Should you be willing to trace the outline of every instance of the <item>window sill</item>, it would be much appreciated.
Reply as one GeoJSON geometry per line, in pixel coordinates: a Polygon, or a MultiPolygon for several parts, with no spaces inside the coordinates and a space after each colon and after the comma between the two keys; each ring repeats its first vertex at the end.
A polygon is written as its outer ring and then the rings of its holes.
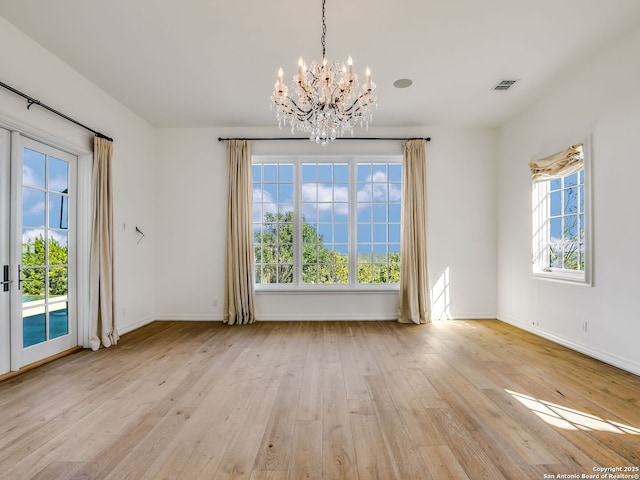
{"type": "Polygon", "coordinates": [[[533,274],[534,279],[543,280],[560,283],[576,285],[580,286],[591,287],[591,282],[587,278],[586,272],[584,272],[577,274],[567,272],[557,271],[546,272],[542,271],[534,271],[533,274]]]}
{"type": "Polygon", "coordinates": [[[255,285],[255,293],[259,295],[266,294],[310,294],[314,295],[339,294],[398,294],[399,290],[399,285],[374,285],[352,286],[326,285],[328,286],[271,286],[255,285]]]}

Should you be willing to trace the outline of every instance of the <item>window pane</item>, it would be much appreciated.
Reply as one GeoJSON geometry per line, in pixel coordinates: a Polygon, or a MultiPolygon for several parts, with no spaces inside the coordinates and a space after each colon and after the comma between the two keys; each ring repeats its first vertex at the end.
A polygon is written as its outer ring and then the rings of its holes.
{"type": "Polygon", "coordinates": [[[400,202],[401,200],[401,184],[397,183],[393,183],[389,184],[389,201],[392,202],[400,202]]]}
{"type": "Polygon", "coordinates": [[[384,183],[388,182],[387,173],[387,166],[384,164],[374,164],[372,167],[373,174],[372,179],[375,182],[384,182],[384,183]]]}
{"type": "Polygon", "coordinates": [[[401,220],[401,206],[398,202],[397,204],[391,203],[393,204],[389,204],[389,221],[392,222],[400,222],[401,220]]]}
{"type": "Polygon", "coordinates": [[[270,182],[277,182],[278,178],[278,173],[277,175],[278,166],[276,165],[270,164],[266,164],[264,165],[263,166],[263,181],[270,182]]]}
{"type": "Polygon", "coordinates": [[[365,205],[359,205],[358,207],[358,211],[357,218],[358,222],[366,222],[368,223],[372,221],[372,207],[373,206],[364,204],[365,205]]]}
{"type": "Polygon", "coordinates": [[[561,215],[562,211],[562,191],[555,191],[550,194],[550,216],[557,216],[561,215]]]}
{"type": "Polygon", "coordinates": [[[392,182],[401,182],[402,180],[402,166],[399,164],[390,164],[389,167],[389,181],[392,182]]]}
{"type": "Polygon", "coordinates": [[[562,188],[562,179],[552,179],[550,182],[550,190],[553,191],[558,190],[562,188]]]}
{"type": "Polygon", "coordinates": [[[278,180],[281,182],[293,182],[293,165],[287,164],[280,164],[278,167],[278,180]]]}
{"type": "Polygon", "coordinates": [[[579,247],[577,243],[571,243],[565,243],[564,248],[564,264],[563,268],[571,270],[578,270],[580,265],[579,260],[579,247]]]}
{"type": "Polygon", "coordinates": [[[552,218],[550,221],[550,235],[551,241],[558,241],[562,239],[562,218],[552,218]]]}
{"type": "Polygon", "coordinates": [[[302,275],[303,283],[308,284],[314,284],[318,283],[318,265],[308,265],[302,264],[302,275]]]}
{"type": "Polygon", "coordinates": [[[549,266],[553,268],[562,268],[563,250],[561,243],[551,243],[549,247],[550,251],[549,256],[549,262],[550,260],[549,266]]]}
{"type": "Polygon", "coordinates": [[[319,228],[318,232],[320,240],[324,240],[326,242],[331,242],[332,240],[332,225],[330,224],[319,224],[319,228]]]}
{"type": "Polygon", "coordinates": [[[278,193],[279,197],[278,198],[279,202],[293,202],[293,184],[280,184],[278,187],[278,193]]]}
{"type": "Polygon", "coordinates": [[[564,177],[564,184],[565,188],[570,186],[574,186],[577,185],[578,181],[578,177],[577,173],[574,173],[564,177]]]}
{"type": "Polygon", "coordinates": [[[285,221],[288,222],[293,220],[293,203],[281,203],[278,205],[279,221],[281,222],[285,221]]]}
{"type": "Polygon", "coordinates": [[[573,215],[564,217],[564,234],[565,240],[576,240],[578,233],[578,219],[577,215],[573,215]]]}
{"type": "Polygon", "coordinates": [[[302,182],[318,182],[317,175],[317,169],[315,164],[302,164],[302,182]]]}
{"type": "Polygon", "coordinates": [[[359,183],[357,189],[357,201],[360,203],[365,203],[371,201],[373,197],[372,188],[373,188],[371,183],[359,183]]]}
{"type": "Polygon", "coordinates": [[[304,183],[302,186],[302,202],[317,202],[317,191],[318,185],[315,183],[304,183]]]}
{"type": "Polygon", "coordinates": [[[335,203],[334,206],[334,216],[333,218],[334,222],[343,223],[348,222],[348,203],[335,203]]]}
{"type": "Polygon", "coordinates": [[[373,221],[376,222],[387,222],[387,204],[374,204],[373,207],[373,221]]]}
{"type": "Polygon", "coordinates": [[[387,233],[388,227],[386,223],[384,224],[373,224],[373,241],[379,243],[384,242],[386,245],[387,239],[387,233]]]}
{"type": "Polygon", "coordinates": [[[338,164],[334,166],[334,183],[348,183],[348,164],[338,164]]]}
{"type": "Polygon", "coordinates": [[[389,224],[389,241],[392,242],[400,242],[400,237],[401,231],[400,224],[389,224]]]}
{"type": "Polygon", "coordinates": [[[252,167],[252,177],[254,182],[260,182],[262,179],[262,165],[260,164],[254,164],[252,167]]]}
{"type": "Polygon", "coordinates": [[[357,242],[372,242],[372,237],[371,224],[363,224],[359,223],[357,227],[357,242]]]}
{"type": "Polygon", "coordinates": [[[580,185],[579,188],[579,195],[580,199],[579,206],[579,210],[580,212],[584,212],[584,185],[580,185]]]}
{"type": "Polygon", "coordinates": [[[304,220],[312,223],[316,223],[318,219],[318,209],[317,204],[313,203],[303,203],[302,206],[303,216],[304,220]]]}
{"type": "Polygon", "coordinates": [[[329,183],[333,181],[332,174],[332,165],[328,164],[321,164],[317,166],[318,178],[318,182],[324,182],[329,183]]]}
{"type": "Polygon", "coordinates": [[[373,266],[369,264],[358,264],[358,283],[363,284],[369,284],[373,282],[373,266]]]}
{"type": "Polygon", "coordinates": [[[379,183],[373,183],[373,202],[387,202],[388,198],[387,191],[388,187],[387,184],[379,183]]]}
{"type": "Polygon", "coordinates": [[[357,169],[357,181],[360,182],[366,182],[371,181],[372,172],[371,165],[369,164],[358,164],[357,169]]]}
{"type": "Polygon", "coordinates": [[[276,202],[278,197],[277,198],[278,189],[276,183],[265,183],[262,188],[263,202],[276,202]]]}
{"type": "Polygon", "coordinates": [[[332,205],[331,203],[318,203],[318,222],[330,222],[333,220],[332,205]]]}
{"type": "Polygon", "coordinates": [[[336,224],[334,230],[334,241],[337,243],[347,243],[348,241],[348,224],[336,224]]]}
{"type": "Polygon", "coordinates": [[[564,214],[572,214],[577,213],[578,203],[578,192],[577,187],[572,187],[564,190],[564,214]]]}

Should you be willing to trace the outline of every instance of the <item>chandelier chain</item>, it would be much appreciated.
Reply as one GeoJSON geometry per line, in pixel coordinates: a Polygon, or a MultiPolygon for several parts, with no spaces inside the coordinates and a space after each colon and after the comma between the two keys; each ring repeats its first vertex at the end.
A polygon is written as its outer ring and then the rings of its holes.
{"type": "Polygon", "coordinates": [[[322,49],[322,59],[326,58],[326,40],[325,42],[326,34],[326,21],[325,10],[326,0],[323,0],[322,5],[322,35],[321,39],[322,49]]]}

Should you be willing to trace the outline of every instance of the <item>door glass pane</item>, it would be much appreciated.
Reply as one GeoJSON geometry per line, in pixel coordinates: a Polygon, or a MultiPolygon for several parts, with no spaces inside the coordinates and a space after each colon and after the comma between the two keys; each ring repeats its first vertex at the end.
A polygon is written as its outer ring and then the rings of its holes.
{"type": "Polygon", "coordinates": [[[51,191],[63,193],[68,193],[68,178],[69,166],[68,162],[52,157],[49,158],[49,178],[48,189],[51,191]]]}
{"type": "Polygon", "coordinates": [[[50,331],[49,335],[50,339],[57,338],[69,334],[68,317],[68,306],[66,301],[62,303],[55,303],[50,305],[49,310],[50,331]]]}
{"type": "Polygon", "coordinates": [[[64,229],[68,229],[68,197],[57,194],[49,194],[49,228],[64,229]]]}
{"type": "Polygon", "coordinates": [[[45,264],[45,253],[44,230],[36,229],[30,229],[24,228],[22,236],[22,264],[24,268],[31,267],[43,267],[45,264]]]}
{"type": "Polygon", "coordinates": [[[25,308],[32,306],[30,302],[39,301],[37,302],[44,301],[45,297],[45,268],[22,268],[22,291],[23,305],[25,308]]]}
{"type": "Polygon", "coordinates": [[[59,299],[66,299],[68,292],[68,269],[65,267],[50,267],[49,272],[49,301],[55,301],[59,299]]]}
{"type": "Polygon", "coordinates": [[[22,192],[23,200],[22,213],[23,219],[22,217],[23,226],[40,227],[45,226],[45,192],[34,190],[30,188],[23,188],[22,192]]]}
{"type": "Polygon", "coordinates": [[[42,189],[45,189],[45,161],[46,157],[44,154],[25,148],[23,152],[23,185],[25,186],[42,189]]]}
{"type": "Polygon", "coordinates": [[[64,265],[68,264],[68,233],[65,231],[48,231],[49,249],[49,265],[64,265]]]}
{"type": "Polygon", "coordinates": [[[46,341],[46,315],[44,301],[42,306],[38,308],[26,309],[23,312],[23,347],[28,347],[46,341]]]}

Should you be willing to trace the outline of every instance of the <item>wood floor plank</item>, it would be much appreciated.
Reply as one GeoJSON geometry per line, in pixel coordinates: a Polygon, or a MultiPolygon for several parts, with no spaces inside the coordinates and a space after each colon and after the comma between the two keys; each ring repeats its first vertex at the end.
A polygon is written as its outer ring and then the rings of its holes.
{"type": "Polygon", "coordinates": [[[54,479],[181,480],[220,479],[277,480],[305,478],[332,479],[540,479],[545,477],[593,473],[593,466],[640,465],[640,378],[498,321],[445,321],[417,326],[386,322],[260,322],[242,327],[210,322],[156,322],[123,336],[118,345],[95,352],[82,351],[38,367],[23,374],[0,381],[0,480],[54,479]]]}
{"type": "Polygon", "coordinates": [[[298,420],[295,425],[293,437],[292,448],[287,477],[288,480],[296,480],[300,479],[319,480],[323,479],[323,471],[322,424],[322,420],[298,420]]]}

